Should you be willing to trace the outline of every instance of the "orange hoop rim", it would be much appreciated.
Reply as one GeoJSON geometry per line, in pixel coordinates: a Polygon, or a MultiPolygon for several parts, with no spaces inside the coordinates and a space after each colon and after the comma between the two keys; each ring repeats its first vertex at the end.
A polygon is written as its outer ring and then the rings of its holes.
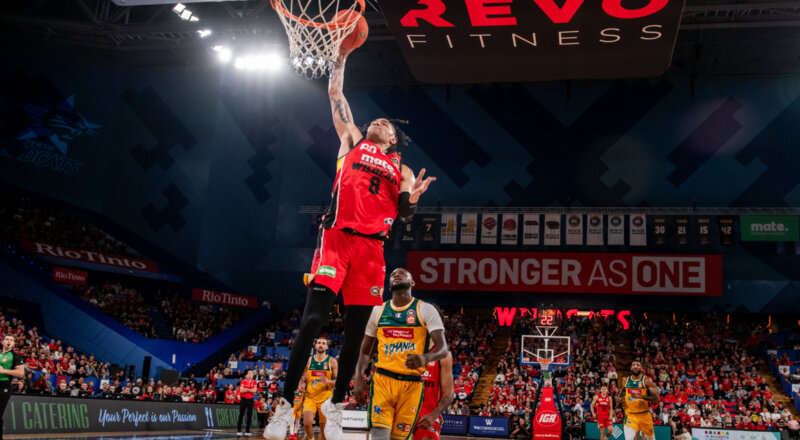
{"type": "Polygon", "coordinates": [[[365,0],[355,0],[360,10],[356,17],[344,23],[319,23],[314,21],[301,18],[293,14],[282,5],[280,0],[271,0],[271,5],[273,9],[290,19],[298,22],[308,27],[323,28],[330,30],[337,30],[341,28],[346,28],[352,25],[362,17],[365,9],[365,0]]]}
{"type": "Polygon", "coordinates": [[[542,366],[542,370],[544,371],[548,371],[549,366],[553,360],[552,358],[539,358],[538,363],[542,366]]]}

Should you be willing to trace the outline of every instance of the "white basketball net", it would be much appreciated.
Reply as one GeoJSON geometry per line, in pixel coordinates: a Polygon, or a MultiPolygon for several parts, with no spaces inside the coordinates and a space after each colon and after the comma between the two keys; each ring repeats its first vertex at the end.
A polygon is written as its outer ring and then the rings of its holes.
{"type": "Polygon", "coordinates": [[[289,43],[289,64],[300,75],[313,79],[329,76],[337,58],[342,40],[356,27],[358,17],[363,13],[364,4],[363,0],[271,0],[272,7],[276,10],[286,31],[289,43]],[[341,10],[340,3],[344,6],[341,10]]]}

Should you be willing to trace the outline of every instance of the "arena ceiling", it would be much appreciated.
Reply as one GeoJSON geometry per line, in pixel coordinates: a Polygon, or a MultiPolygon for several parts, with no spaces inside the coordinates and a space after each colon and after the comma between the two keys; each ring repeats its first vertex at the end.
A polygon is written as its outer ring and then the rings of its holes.
{"type": "MultiPolygon", "coordinates": [[[[187,3],[199,21],[183,21],[172,10],[175,3],[123,6],[116,3],[161,2],[167,0],[0,0],[0,36],[3,46],[43,52],[73,49],[79,53],[99,55],[95,57],[129,67],[161,65],[194,65],[211,60],[209,39],[200,37],[197,30],[213,29],[215,38],[224,38],[246,44],[285,44],[285,34],[268,0],[251,0],[187,3]]],[[[687,0],[670,73],[695,78],[722,77],[748,77],[768,75],[794,75],[800,73],[800,1],[753,1],[687,0]]],[[[370,27],[370,39],[348,63],[348,80],[365,87],[418,85],[412,76],[383,18],[377,0],[367,0],[367,16],[370,27]]]]}

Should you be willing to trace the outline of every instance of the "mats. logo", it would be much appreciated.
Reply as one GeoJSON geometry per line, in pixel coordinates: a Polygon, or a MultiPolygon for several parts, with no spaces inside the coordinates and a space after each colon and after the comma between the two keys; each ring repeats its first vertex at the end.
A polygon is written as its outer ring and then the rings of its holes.
{"type": "Polygon", "coordinates": [[[323,275],[333,277],[337,276],[336,275],[336,270],[334,267],[328,266],[320,266],[315,274],[319,275],[323,275]]]}
{"type": "Polygon", "coordinates": [[[0,147],[0,156],[31,164],[69,175],[74,175],[78,174],[83,163],[67,155],[69,143],[82,135],[96,136],[100,125],[89,122],[84,116],[76,112],[74,106],[74,95],[57,105],[45,103],[40,105],[29,103],[21,103],[20,107],[27,113],[30,123],[19,131],[13,139],[5,139],[0,147]]]}

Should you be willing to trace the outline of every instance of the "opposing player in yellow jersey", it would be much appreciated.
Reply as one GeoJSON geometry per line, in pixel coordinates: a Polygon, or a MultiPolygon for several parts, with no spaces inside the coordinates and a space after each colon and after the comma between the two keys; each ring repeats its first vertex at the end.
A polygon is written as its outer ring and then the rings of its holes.
{"type": "Polygon", "coordinates": [[[307,440],[315,439],[313,426],[315,416],[319,411],[321,439],[325,440],[324,431],[326,420],[320,409],[323,403],[332,396],[335,380],[338,370],[338,361],[327,354],[328,346],[328,340],[324,338],[318,338],[315,342],[315,354],[308,360],[305,377],[306,389],[303,405],[303,423],[307,440]]]}
{"type": "Polygon", "coordinates": [[[369,414],[370,440],[404,440],[410,438],[422,405],[423,391],[422,375],[428,362],[442,360],[447,354],[447,347],[442,320],[435,307],[412,296],[413,278],[407,270],[400,268],[390,274],[390,288],[392,292],[392,299],[381,306],[374,307],[366,328],[354,379],[354,396],[361,406],[366,404],[365,390],[366,382],[362,376],[369,366],[371,352],[377,340],[378,356],[370,390],[369,414]],[[435,348],[427,353],[432,340],[435,348]]]}
{"type": "Polygon", "coordinates": [[[650,410],[650,405],[659,403],[660,390],[650,378],[644,375],[641,361],[635,359],[631,365],[631,375],[624,379],[621,391],[625,393],[621,403],[625,413],[624,432],[626,440],[636,440],[640,432],[648,440],[655,440],[653,420],[650,410]]]}

